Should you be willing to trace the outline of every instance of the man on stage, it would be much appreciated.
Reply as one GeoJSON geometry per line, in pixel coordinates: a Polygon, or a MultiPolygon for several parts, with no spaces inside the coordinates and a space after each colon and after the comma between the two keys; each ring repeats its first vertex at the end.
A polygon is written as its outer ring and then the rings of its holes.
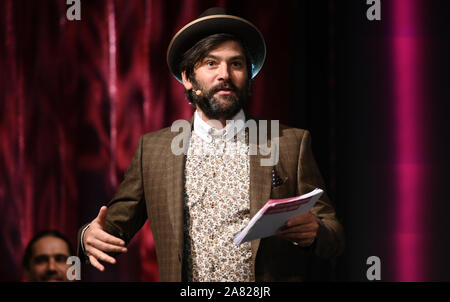
{"type": "Polygon", "coordinates": [[[247,20],[227,14],[223,9],[212,8],[185,26],[174,36],[168,48],[167,59],[171,72],[184,86],[187,99],[196,109],[189,123],[188,143],[184,153],[174,152],[174,139],[180,134],[168,128],[143,135],[140,139],[134,157],[116,194],[107,207],[102,207],[96,219],[80,230],[80,251],[98,270],[105,270],[100,262],[115,263],[113,254],[126,252],[125,246],[149,218],[155,242],[160,281],[296,281],[316,279],[314,266],[341,253],[344,245],[342,225],[337,220],[333,206],[325,193],[309,213],[291,219],[279,231],[276,236],[255,240],[237,246],[233,242],[234,237],[269,199],[287,198],[307,193],[318,187],[324,189],[324,185],[310,148],[310,136],[307,131],[280,125],[277,140],[270,136],[271,130],[260,128],[260,123],[255,122],[258,139],[260,131],[267,131],[266,135],[277,145],[275,160],[272,165],[262,164],[264,157],[260,152],[253,154],[251,148],[254,132],[244,125],[251,119],[242,109],[251,90],[251,81],[262,68],[266,53],[265,42],[259,30],[247,20]]]}

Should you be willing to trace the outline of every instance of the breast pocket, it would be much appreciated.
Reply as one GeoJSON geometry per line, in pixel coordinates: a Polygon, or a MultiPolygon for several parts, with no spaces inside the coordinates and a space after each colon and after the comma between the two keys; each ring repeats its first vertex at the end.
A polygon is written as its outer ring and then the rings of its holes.
{"type": "Polygon", "coordinates": [[[290,197],[291,191],[289,179],[287,175],[285,174],[283,170],[276,167],[275,166],[272,170],[271,183],[271,199],[278,199],[290,197]]]}

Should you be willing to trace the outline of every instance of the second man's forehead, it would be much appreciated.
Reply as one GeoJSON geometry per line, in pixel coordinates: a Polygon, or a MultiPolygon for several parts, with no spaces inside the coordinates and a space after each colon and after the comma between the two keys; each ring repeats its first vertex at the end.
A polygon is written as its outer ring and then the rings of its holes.
{"type": "Polygon", "coordinates": [[[32,245],[32,246],[31,250],[33,255],[34,254],[49,254],[57,252],[66,253],[70,253],[70,248],[67,242],[61,238],[52,236],[44,236],[40,238],[32,245]]]}
{"type": "Polygon", "coordinates": [[[68,257],[70,256],[69,253],[63,252],[59,252],[57,253],[41,253],[34,255],[33,254],[33,259],[40,258],[60,257],[68,257]]]}

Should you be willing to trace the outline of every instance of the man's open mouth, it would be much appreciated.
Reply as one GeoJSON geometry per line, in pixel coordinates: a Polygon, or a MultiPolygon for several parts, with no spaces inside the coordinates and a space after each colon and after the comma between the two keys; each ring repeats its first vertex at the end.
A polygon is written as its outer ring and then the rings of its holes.
{"type": "Polygon", "coordinates": [[[234,92],[234,90],[230,88],[222,88],[224,89],[220,89],[216,92],[219,94],[229,95],[230,94],[234,92]]]}

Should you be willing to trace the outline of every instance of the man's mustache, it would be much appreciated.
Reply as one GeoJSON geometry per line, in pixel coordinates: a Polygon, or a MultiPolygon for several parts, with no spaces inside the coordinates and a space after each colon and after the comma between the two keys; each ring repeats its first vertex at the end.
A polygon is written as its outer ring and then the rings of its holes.
{"type": "Polygon", "coordinates": [[[210,90],[210,94],[213,95],[219,91],[223,89],[227,89],[232,91],[235,92],[237,91],[237,87],[231,82],[224,82],[215,86],[210,90]]]}
{"type": "Polygon", "coordinates": [[[42,280],[45,281],[47,281],[51,279],[55,279],[61,281],[62,281],[65,279],[57,273],[59,272],[53,271],[48,271],[42,276],[42,280]]]}

